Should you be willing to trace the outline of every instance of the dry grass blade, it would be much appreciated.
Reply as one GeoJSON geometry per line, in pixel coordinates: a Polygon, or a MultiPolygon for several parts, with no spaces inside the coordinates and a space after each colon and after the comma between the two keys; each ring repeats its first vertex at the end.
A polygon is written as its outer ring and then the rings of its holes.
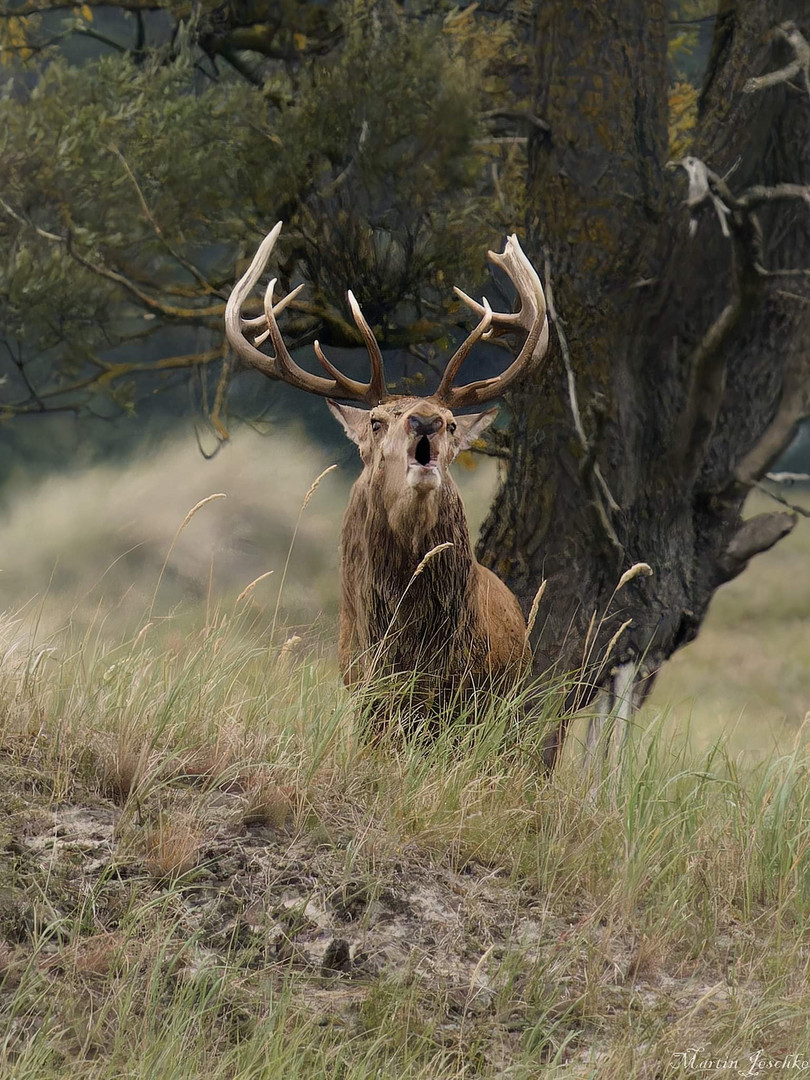
{"type": "MultiPolygon", "coordinates": [[[[597,624],[595,610],[590,622],[583,652],[583,672],[587,669],[590,662],[593,650],[596,645],[603,627],[607,619],[611,605],[618,592],[628,583],[638,577],[643,576],[648,577],[653,575],[653,569],[645,562],[637,562],[622,574],[597,624]]],[[[593,661],[598,667],[598,672],[593,681],[597,678],[603,669],[613,647],[621,635],[629,626],[629,621],[622,625],[610,640],[601,661],[597,658],[593,661]]]]}
{"type": "Polygon", "coordinates": [[[624,622],[614,634],[606,646],[605,652],[603,660],[603,664],[607,661],[614,647],[626,629],[631,625],[633,619],[629,619],[624,622]]]}
{"type": "Polygon", "coordinates": [[[279,609],[293,549],[299,529],[303,513],[317,490],[322,480],[330,473],[338,468],[338,464],[332,464],[321,472],[312,483],[306,494],[299,510],[286,558],[277,596],[270,636],[270,645],[274,642],[279,609]]]}
{"type": "Polygon", "coordinates": [[[330,473],[338,468],[338,464],[332,464],[321,472],[317,478],[313,481],[304,498],[301,509],[302,511],[306,508],[322,480],[330,473]]]}
{"type": "Polygon", "coordinates": [[[160,586],[168,563],[179,537],[196,514],[205,506],[213,501],[226,498],[226,493],[215,493],[206,497],[193,506],[186,515],[173,538],[164,561],[156,584],[147,618],[147,622],[151,619],[160,586]]]}
{"type": "Polygon", "coordinates": [[[587,665],[587,661],[593,644],[592,640],[594,633],[596,621],[596,610],[593,611],[585,638],[583,650],[583,668],[587,665]]]}
{"type": "Polygon", "coordinates": [[[623,573],[614,591],[614,595],[633,579],[639,576],[653,576],[653,569],[646,562],[638,562],[623,573]]]}
{"type": "Polygon", "coordinates": [[[279,676],[289,676],[293,669],[295,662],[299,658],[302,651],[303,639],[300,635],[293,634],[284,641],[279,652],[276,663],[276,670],[279,676]]]}
{"type": "Polygon", "coordinates": [[[200,500],[186,515],[177,532],[173,541],[173,544],[190,522],[195,515],[206,505],[211,502],[219,499],[226,498],[226,493],[214,493],[200,500]]]}
{"type": "Polygon", "coordinates": [[[254,589],[258,584],[274,573],[274,571],[270,570],[260,575],[251,581],[240,593],[237,597],[235,603],[237,605],[247,597],[254,589]]]}
{"type": "Polygon", "coordinates": [[[545,578],[541,583],[533,599],[527,623],[526,638],[527,644],[531,636],[536,620],[540,603],[544,595],[547,585],[547,581],[545,578]]]}
{"type": "Polygon", "coordinates": [[[195,822],[183,819],[172,821],[162,819],[145,836],[145,862],[147,870],[154,880],[159,882],[172,881],[196,868],[199,863],[202,844],[202,834],[195,822]]]}
{"type": "MultiPolygon", "coordinates": [[[[2,830],[9,850],[26,852],[0,888],[0,979],[8,1032],[0,1042],[0,1075],[26,1080],[69,1073],[73,1080],[157,1076],[312,1076],[313,1052],[345,1065],[346,1076],[470,1077],[493,1059],[500,1075],[561,1076],[547,1058],[576,1053],[575,1070],[611,1080],[633,1076],[634,1053],[666,1075],[675,1046],[750,1046],[751,1016],[763,1017],[778,1047],[801,1046],[810,1009],[804,952],[810,931],[808,852],[800,837],[810,809],[804,738],[759,761],[728,752],[725,740],[693,749],[662,710],[633,725],[629,712],[637,666],[624,661],[625,628],[602,675],[600,770],[584,770],[569,752],[549,784],[530,749],[540,741],[569,682],[564,676],[512,736],[517,698],[506,699],[494,714],[463,704],[449,706],[447,729],[427,745],[390,740],[375,746],[359,736],[357,708],[338,685],[332,664],[304,651],[282,677],[267,659],[265,631],[229,618],[218,652],[205,644],[202,609],[197,628],[151,659],[141,649],[71,637],[33,681],[24,656],[3,666],[2,830]],[[361,1021],[347,1041],[345,1025],[324,1024],[338,993],[357,1005],[361,1021]],[[643,1032],[628,1030],[627,1007],[645,994],[643,1032]],[[266,971],[283,979],[271,1010],[266,971]],[[597,1051],[583,1034],[583,1023],[598,1027],[597,1051]],[[324,970],[351,976],[323,984],[324,970]],[[413,941],[434,942],[414,959],[413,941]]],[[[414,710],[410,699],[384,720],[395,735],[414,710]]],[[[0,655],[21,636],[19,625],[0,621],[0,655]]],[[[435,550],[424,559],[422,576],[442,575],[445,562],[435,550]]],[[[597,616],[591,634],[603,656],[609,633],[597,616]]],[[[387,683],[368,687],[370,706],[387,683]]],[[[807,562],[800,550],[794,578],[807,562]]]]}
{"type": "Polygon", "coordinates": [[[418,576],[422,573],[428,564],[438,553],[454,546],[453,542],[443,542],[429,550],[420,561],[413,573],[409,585],[418,576]]]}

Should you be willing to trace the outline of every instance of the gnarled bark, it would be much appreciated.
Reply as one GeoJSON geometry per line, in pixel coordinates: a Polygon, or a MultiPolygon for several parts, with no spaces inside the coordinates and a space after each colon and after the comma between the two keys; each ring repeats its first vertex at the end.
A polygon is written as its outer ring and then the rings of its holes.
{"type": "MultiPolygon", "coordinates": [[[[793,19],[807,39],[810,24],[803,0],[733,0],[722,5],[703,93],[694,155],[707,166],[707,191],[688,208],[683,173],[666,171],[666,15],[663,3],[621,0],[610,6],[545,0],[537,21],[537,111],[551,130],[533,134],[530,158],[529,253],[540,266],[545,253],[567,342],[585,439],[576,432],[561,349],[546,374],[514,395],[513,461],[479,540],[479,559],[499,572],[527,611],[541,579],[549,579],[534,636],[536,673],[581,665],[592,615],[608,612],[588,653],[597,658],[621,622],[631,619],[600,679],[618,665],[636,664],[642,679],[697,633],[714,591],[793,527],[791,516],[781,514],[755,525],[742,522],[741,509],[750,484],[762,476],[808,410],[810,307],[807,275],[772,275],[770,271],[810,267],[810,208],[800,195],[810,180],[810,93],[800,82],[750,79],[791,66],[795,58],[790,26],[773,35],[774,26],[793,19]],[[636,578],[613,599],[620,572],[638,560],[651,564],[654,576],[636,578]],[[597,465],[605,484],[593,481],[597,465]]],[[[552,732],[543,753],[552,767],[565,733],[552,732]]]]}

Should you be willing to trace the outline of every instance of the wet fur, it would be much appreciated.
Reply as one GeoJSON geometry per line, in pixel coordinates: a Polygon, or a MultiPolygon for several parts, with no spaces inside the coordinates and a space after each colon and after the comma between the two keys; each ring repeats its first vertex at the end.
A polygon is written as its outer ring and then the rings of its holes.
{"type": "Polygon", "coordinates": [[[475,561],[461,495],[448,475],[439,491],[409,494],[386,511],[382,496],[383,474],[363,474],[354,485],[343,523],[341,550],[342,580],[339,651],[345,681],[351,685],[366,677],[418,671],[433,687],[453,693],[460,688],[510,683],[518,678],[526,663],[525,622],[515,597],[496,576],[475,561]],[[429,550],[447,541],[454,545],[429,559],[420,575],[413,577],[418,564],[429,550]]]}

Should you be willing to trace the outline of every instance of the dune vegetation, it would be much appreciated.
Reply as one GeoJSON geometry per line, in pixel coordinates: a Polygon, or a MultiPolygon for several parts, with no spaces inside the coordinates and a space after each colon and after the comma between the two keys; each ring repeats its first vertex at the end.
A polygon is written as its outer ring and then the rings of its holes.
{"type": "MultiPolygon", "coordinates": [[[[540,689],[530,716],[518,722],[518,700],[454,711],[437,739],[366,738],[373,715],[340,685],[333,656],[337,530],[348,481],[346,466],[326,475],[301,509],[314,479],[331,463],[304,445],[283,455],[248,438],[203,467],[193,449],[171,444],[138,465],[56,477],[9,495],[0,535],[4,614],[0,631],[0,1075],[28,1078],[367,1077],[658,1077],[695,1073],[722,1076],[767,1067],[810,1047],[810,799],[803,720],[807,701],[807,530],[802,528],[719,595],[705,632],[661,676],[650,704],[631,729],[615,771],[598,762],[586,770],[576,737],[551,780],[540,774],[536,752],[543,729],[557,718],[563,680],[540,689]]],[[[461,475],[473,520],[481,515],[495,476],[484,467],[461,475]]]]}

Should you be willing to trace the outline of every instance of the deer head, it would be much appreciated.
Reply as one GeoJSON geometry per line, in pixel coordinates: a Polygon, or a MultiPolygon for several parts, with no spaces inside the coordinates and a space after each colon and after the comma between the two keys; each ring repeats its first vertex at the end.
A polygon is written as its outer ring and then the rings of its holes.
{"type": "Polygon", "coordinates": [[[545,298],[539,278],[514,235],[508,238],[503,253],[488,252],[490,261],[504,270],[516,288],[520,302],[518,312],[494,313],[485,297],[480,304],[457,288],[455,292],[479,317],[479,323],[450,358],[436,392],[423,398],[388,393],[381,350],[351,291],[347,294],[352,315],[369,354],[371,374],[368,384],[344,376],[326,357],[318,342],[314,342],[315,355],[329,377],[312,374],[293,361],[278,327],[277,317],[298,293],[302,285],[274,304],[275,279],[271,280],[265,292],[263,316],[243,318],[240,310],[262,274],[281,231],[280,221],[263,241],[245,274],[235,285],[225,311],[227,337],[238,357],[264,374],[328,399],[329,408],[359,448],[364,467],[363,479],[379,493],[394,531],[411,528],[414,506],[435,501],[443,488],[452,483],[448,470],[451,462],[493,422],[497,408],[471,415],[455,415],[457,409],[484,404],[503,394],[520,376],[533,369],[544,357],[549,342],[545,298]],[[518,356],[501,375],[456,387],[453,383],[473,346],[481,340],[513,331],[524,337],[518,356]],[[258,346],[269,339],[275,355],[262,353],[258,346]],[[365,409],[337,403],[336,398],[364,403],[365,409]]]}

